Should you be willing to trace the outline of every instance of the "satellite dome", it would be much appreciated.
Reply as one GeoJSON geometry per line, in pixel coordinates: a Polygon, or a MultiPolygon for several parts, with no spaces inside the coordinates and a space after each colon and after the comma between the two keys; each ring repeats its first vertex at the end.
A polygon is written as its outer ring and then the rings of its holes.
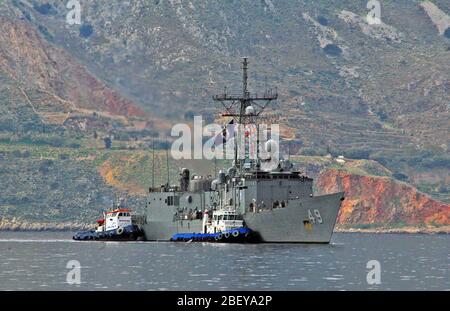
{"type": "Polygon", "coordinates": [[[245,114],[250,115],[254,114],[255,112],[255,111],[254,107],[250,105],[251,106],[246,107],[245,112],[245,114]]]}

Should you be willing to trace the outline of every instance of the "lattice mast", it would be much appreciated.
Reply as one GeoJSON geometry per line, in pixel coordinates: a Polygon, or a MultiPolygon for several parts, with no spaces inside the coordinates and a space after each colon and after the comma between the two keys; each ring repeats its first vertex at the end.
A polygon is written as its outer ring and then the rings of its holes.
{"type": "MultiPolygon", "coordinates": [[[[234,151],[234,163],[238,169],[242,169],[242,161],[238,157],[238,144],[236,140],[236,134],[240,136],[239,129],[240,129],[249,124],[254,124],[257,129],[257,138],[259,139],[259,128],[258,121],[259,117],[270,103],[278,98],[277,89],[266,89],[262,96],[256,93],[252,94],[248,89],[248,66],[249,62],[247,57],[243,57],[242,65],[243,77],[242,95],[230,94],[227,93],[227,89],[225,88],[224,93],[213,96],[213,100],[221,103],[224,108],[223,117],[230,117],[234,120],[234,124],[237,130],[233,132],[235,136],[234,151]],[[254,108],[252,113],[246,113],[246,108],[250,106],[254,108]]],[[[257,158],[259,159],[259,151],[257,148],[257,158]]],[[[258,140],[257,145],[258,149],[259,142],[258,140]]]]}

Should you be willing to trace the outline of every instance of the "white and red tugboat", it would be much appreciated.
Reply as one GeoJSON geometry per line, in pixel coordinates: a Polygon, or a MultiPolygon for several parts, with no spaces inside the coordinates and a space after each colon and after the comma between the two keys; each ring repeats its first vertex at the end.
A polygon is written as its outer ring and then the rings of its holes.
{"type": "Polygon", "coordinates": [[[104,213],[102,219],[97,220],[97,226],[95,230],[91,230],[78,232],[73,236],[73,240],[95,240],[118,241],[133,241],[137,240],[143,236],[143,232],[138,225],[133,223],[131,210],[124,208],[117,208],[117,209],[104,213]]]}

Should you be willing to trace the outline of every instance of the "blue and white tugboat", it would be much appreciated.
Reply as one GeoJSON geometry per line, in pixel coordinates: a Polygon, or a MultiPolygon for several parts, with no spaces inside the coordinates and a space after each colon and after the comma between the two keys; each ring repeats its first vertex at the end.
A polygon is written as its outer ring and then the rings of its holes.
{"type": "Polygon", "coordinates": [[[180,242],[208,242],[231,243],[237,243],[256,242],[258,241],[257,237],[249,228],[245,227],[242,216],[234,210],[222,209],[213,211],[211,215],[208,210],[205,210],[203,214],[203,218],[202,233],[177,233],[172,236],[171,241],[180,242]]]}
{"type": "Polygon", "coordinates": [[[97,220],[97,226],[95,230],[84,231],[76,233],[73,237],[74,240],[92,240],[115,241],[133,241],[137,240],[143,236],[143,232],[137,224],[133,224],[131,210],[124,208],[117,208],[117,209],[104,213],[102,219],[97,220]]]}

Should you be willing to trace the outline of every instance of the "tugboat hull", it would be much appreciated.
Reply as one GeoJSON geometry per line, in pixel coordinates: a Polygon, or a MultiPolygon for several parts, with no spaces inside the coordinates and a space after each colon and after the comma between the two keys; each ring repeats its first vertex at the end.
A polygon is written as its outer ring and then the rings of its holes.
{"type": "Polygon", "coordinates": [[[134,225],[130,225],[128,226],[119,228],[119,229],[105,231],[99,232],[93,230],[87,231],[77,232],[73,237],[74,240],[81,241],[90,241],[94,240],[109,241],[135,241],[142,237],[143,233],[138,226],[134,225]]]}
{"type": "Polygon", "coordinates": [[[255,236],[250,229],[242,227],[223,232],[213,233],[180,233],[172,235],[171,241],[178,242],[190,242],[188,241],[197,242],[206,242],[229,243],[249,243],[258,241],[255,236]]]}

